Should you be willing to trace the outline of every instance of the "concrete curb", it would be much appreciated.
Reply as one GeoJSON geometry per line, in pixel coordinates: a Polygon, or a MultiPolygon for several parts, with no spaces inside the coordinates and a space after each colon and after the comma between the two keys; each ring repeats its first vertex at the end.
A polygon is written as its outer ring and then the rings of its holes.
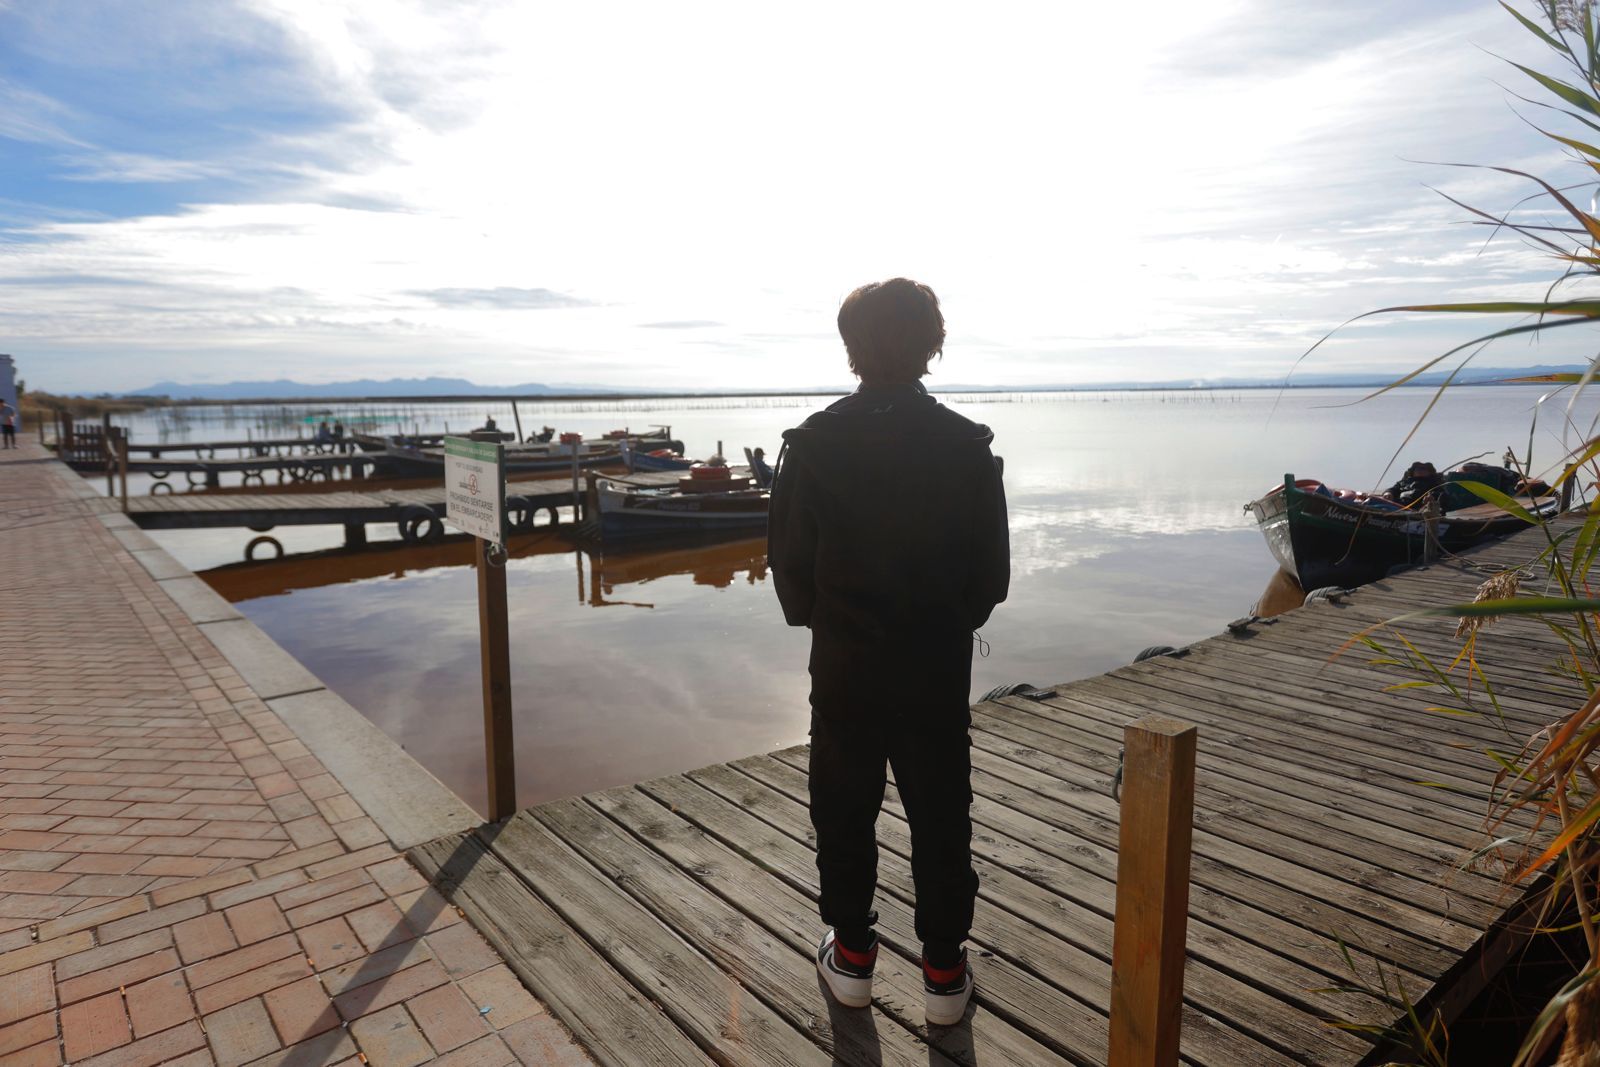
{"type": "MultiPolygon", "coordinates": [[[[482,825],[483,819],[409,754],[315,676],[270,637],[118,511],[97,516],[172,601],[198,627],[236,671],[328,769],[399,850],[482,825]]],[[[103,499],[81,478],[58,464],[57,469],[79,497],[103,499]]]]}

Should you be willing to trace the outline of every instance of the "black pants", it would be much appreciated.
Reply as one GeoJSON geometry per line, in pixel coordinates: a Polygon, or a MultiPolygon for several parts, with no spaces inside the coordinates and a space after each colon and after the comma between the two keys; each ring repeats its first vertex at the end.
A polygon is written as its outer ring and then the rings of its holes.
{"type": "Polygon", "coordinates": [[[915,656],[842,654],[822,634],[814,634],[812,665],[813,689],[809,792],[811,819],[816,832],[822,921],[842,932],[870,926],[877,865],[876,825],[885,791],[887,770],[890,766],[911,828],[916,933],[929,957],[949,958],[969,935],[978,883],[970,856],[970,637],[944,642],[948,647],[921,650],[915,656]]]}
{"type": "Polygon", "coordinates": [[[15,427],[12,425],[0,425],[0,432],[3,432],[4,445],[8,448],[15,447],[15,427]]]}

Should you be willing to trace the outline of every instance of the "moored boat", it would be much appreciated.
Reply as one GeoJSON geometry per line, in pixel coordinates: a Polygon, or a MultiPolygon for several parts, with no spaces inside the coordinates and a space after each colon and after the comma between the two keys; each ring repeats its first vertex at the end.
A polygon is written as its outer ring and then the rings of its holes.
{"type": "MultiPolygon", "coordinates": [[[[1438,552],[1455,552],[1527,527],[1526,521],[1452,483],[1464,480],[1481,481],[1496,489],[1501,469],[1473,465],[1479,468],[1452,472],[1431,493],[1403,505],[1383,495],[1336,491],[1313,479],[1297,479],[1291,474],[1260,498],[1245,505],[1245,510],[1254,514],[1271,551],[1281,566],[1307,591],[1326,586],[1351,587],[1383,578],[1395,567],[1425,562],[1429,522],[1425,507],[1429,494],[1439,501],[1441,511],[1434,520],[1438,552]]],[[[1553,495],[1513,496],[1521,507],[1543,519],[1560,510],[1553,495]]]]}
{"type": "Polygon", "coordinates": [[[708,533],[765,528],[771,493],[757,487],[753,477],[737,474],[727,467],[702,465],[692,468],[673,486],[641,486],[602,477],[594,482],[600,537],[608,542],[654,535],[708,533]]]}
{"type": "MultiPolygon", "coordinates": [[[[645,450],[666,449],[681,451],[682,443],[663,436],[607,437],[587,442],[574,434],[564,434],[560,440],[549,442],[508,443],[505,449],[506,467],[509,474],[569,471],[573,467],[575,451],[578,467],[585,468],[624,465],[623,449],[645,450]]],[[[442,446],[392,438],[383,450],[375,453],[375,465],[380,476],[403,477],[443,475],[444,458],[442,446]]]]}

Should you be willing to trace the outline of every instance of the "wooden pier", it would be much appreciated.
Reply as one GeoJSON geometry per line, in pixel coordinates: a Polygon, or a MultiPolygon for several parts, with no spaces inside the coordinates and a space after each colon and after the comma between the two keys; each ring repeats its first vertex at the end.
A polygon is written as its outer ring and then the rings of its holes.
{"type": "MultiPolygon", "coordinates": [[[[155,459],[129,460],[126,464],[127,474],[144,474],[163,484],[173,474],[184,474],[189,488],[219,488],[223,473],[240,473],[244,484],[265,484],[266,473],[277,473],[279,480],[304,481],[316,478],[329,479],[338,471],[349,470],[353,477],[362,477],[367,469],[378,466],[379,457],[373,454],[352,453],[348,454],[311,454],[291,456],[268,456],[237,459],[155,459]]],[[[68,465],[78,472],[104,472],[106,461],[71,460],[68,465]]]]}
{"type": "MultiPolygon", "coordinates": [[[[434,541],[443,533],[442,525],[419,527],[426,515],[441,520],[445,513],[445,488],[440,484],[432,487],[395,489],[366,488],[316,493],[176,493],[128,498],[127,514],[143,529],[246,528],[262,532],[281,525],[341,525],[347,528],[347,542],[362,543],[365,535],[356,533],[370,523],[398,523],[407,540],[434,541]]],[[[509,511],[517,529],[532,529],[536,514],[546,514],[549,524],[560,522],[559,509],[575,507],[572,478],[568,477],[508,481],[507,488],[509,511]]],[[[667,485],[676,483],[677,471],[617,476],[632,484],[667,485]]]]}
{"type": "MultiPolygon", "coordinates": [[[[1493,764],[1484,748],[1510,749],[1569,709],[1571,698],[1545,671],[1561,649],[1541,623],[1503,619],[1483,635],[1479,656],[1496,687],[1504,718],[1430,713],[1439,696],[1420,689],[1388,690],[1402,675],[1367,664],[1363,648],[1330,659],[1353,632],[1424,605],[1467,601],[1490,571],[1531,559],[1544,537],[1532,531],[1471,555],[1373,584],[1338,603],[1318,603],[1107,674],[973,707],[974,860],[982,881],[971,950],[978,984],[973,1008],[958,1027],[926,1028],[912,915],[909,826],[892,785],[878,824],[881,951],[871,1010],[836,1008],[821,990],[811,958],[820,930],[806,788],[807,749],[800,747],[531,808],[504,822],[417,846],[410,855],[602,1064],[1100,1065],[1106,1063],[1119,810],[1111,791],[1125,724],[1153,713],[1198,724],[1199,739],[1181,1060],[1197,1067],[1279,1064],[1357,1065],[1377,1054],[1373,1038],[1330,1022],[1394,1023],[1401,1010],[1374,994],[1335,987],[1403,988],[1422,1009],[1454,1018],[1522,941],[1524,890],[1506,890],[1491,873],[1455,869],[1480,838],[1493,764]]],[[[1402,630],[1420,648],[1448,663],[1458,647],[1447,620],[1411,620],[1402,630]]]]}

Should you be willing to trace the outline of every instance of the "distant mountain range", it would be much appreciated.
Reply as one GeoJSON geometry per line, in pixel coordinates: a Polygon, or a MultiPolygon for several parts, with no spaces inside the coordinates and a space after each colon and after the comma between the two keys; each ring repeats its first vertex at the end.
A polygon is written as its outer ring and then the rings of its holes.
{"type": "MultiPolygon", "coordinates": [[[[125,395],[190,400],[286,400],[383,398],[540,397],[612,395],[763,394],[775,391],[768,388],[669,389],[575,384],[551,385],[532,383],[504,386],[485,386],[460,378],[428,377],[359,380],[316,384],[287,380],[198,384],[162,382],[125,395]]],[[[936,383],[931,387],[938,392],[1011,392],[1030,391],[1279,388],[1285,384],[1281,379],[1228,377],[1205,379],[1105,382],[1089,384],[1058,383],[1027,386],[936,383]]],[[[1458,377],[1457,384],[1487,384],[1513,378],[1584,371],[1582,364],[1508,368],[1475,368],[1458,377]]],[[[1380,387],[1400,375],[1307,373],[1293,376],[1289,387],[1380,387]]],[[[1445,380],[1449,372],[1435,371],[1419,376],[1409,385],[1437,386],[1445,380]]],[[[776,391],[796,393],[837,393],[838,385],[776,391]]]]}

